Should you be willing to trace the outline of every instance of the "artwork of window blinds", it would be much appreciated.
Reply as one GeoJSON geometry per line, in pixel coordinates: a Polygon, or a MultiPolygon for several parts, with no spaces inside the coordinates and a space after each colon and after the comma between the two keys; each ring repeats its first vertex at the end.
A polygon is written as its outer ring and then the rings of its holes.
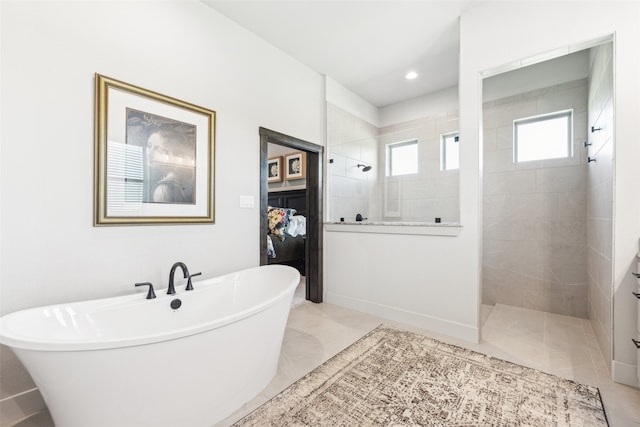
{"type": "Polygon", "coordinates": [[[120,212],[138,210],[143,201],[143,186],[144,180],[143,157],[143,151],[142,147],[117,142],[113,141],[109,141],[107,151],[108,164],[107,177],[107,204],[110,211],[116,211],[120,212]]]}

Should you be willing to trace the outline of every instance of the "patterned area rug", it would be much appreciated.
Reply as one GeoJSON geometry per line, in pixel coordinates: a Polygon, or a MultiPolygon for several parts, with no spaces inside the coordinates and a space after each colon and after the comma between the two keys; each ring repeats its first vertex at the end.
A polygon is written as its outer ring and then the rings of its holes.
{"type": "Polygon", "coordinates": [[[591,426],[608,426],[607,420],[598,389],[529,368],[508,362],[412,333],[381,325],[361,339],[326,362],[238,422],[233,426],[591,426]]]}

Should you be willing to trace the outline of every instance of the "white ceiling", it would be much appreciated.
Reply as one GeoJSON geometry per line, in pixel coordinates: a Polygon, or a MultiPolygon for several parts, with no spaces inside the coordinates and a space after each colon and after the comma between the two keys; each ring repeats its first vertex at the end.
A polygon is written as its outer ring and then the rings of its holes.
{"type": "Polygon", "coordinates": [[[369,0],[322,1],[314,0],[280,1],[265,0],[251,1],[203,0],[206,4],[321,74],[329,76],[375,106],[381,107],[453,86],[458,83],[459,19],[461,13],[483,2],[479,1],[435,0],[391,1],[369,0]],[[405,75],[412,69],[420,75],[414,80],[406,80],[405,75]]]}

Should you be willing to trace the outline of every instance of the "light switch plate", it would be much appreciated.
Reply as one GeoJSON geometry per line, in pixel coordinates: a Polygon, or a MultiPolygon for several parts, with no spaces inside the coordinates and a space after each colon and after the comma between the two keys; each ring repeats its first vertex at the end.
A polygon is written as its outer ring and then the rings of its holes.
{"type": "Polygon", "coordinates": [[[254,208],[255,205],[254,200],[254,196],[248,195],[241,195],[239,204],[240,208],[254,208]]]}

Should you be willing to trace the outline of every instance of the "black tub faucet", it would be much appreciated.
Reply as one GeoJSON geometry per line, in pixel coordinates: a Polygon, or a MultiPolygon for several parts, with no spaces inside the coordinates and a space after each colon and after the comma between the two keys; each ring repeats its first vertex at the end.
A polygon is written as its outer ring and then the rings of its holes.
{"type": "Polygon", "coordinates": [[[192,274],[189,275],[187,285],[185,289],[185,290],[189,291],[194,289],[192,283],[192,277],[199,276],[203,273],[199,272],[198,273],[192,274]]]}
{"type": "Polygon", "coordinates": [[[175,270],[179,267],[182,269],[183,273],[183,277],[186,278],[190,276],[186,265],[182,262],[175,262],[172,267],[170,271],[168,289],[167,294],[172,295],[176,293],[174,283],[174,278],[175,270]]]}
{"type": "Polygon", "coordinates": [[[146,299],[152,299],[156,298],[156,293],[155,295],[154,289],[152,283],[148,282],[145,282],[141,283],[136,283],[135,286],[137,287],[144,286],[148,286],[148,290],[147,294],[146,299]]]}

